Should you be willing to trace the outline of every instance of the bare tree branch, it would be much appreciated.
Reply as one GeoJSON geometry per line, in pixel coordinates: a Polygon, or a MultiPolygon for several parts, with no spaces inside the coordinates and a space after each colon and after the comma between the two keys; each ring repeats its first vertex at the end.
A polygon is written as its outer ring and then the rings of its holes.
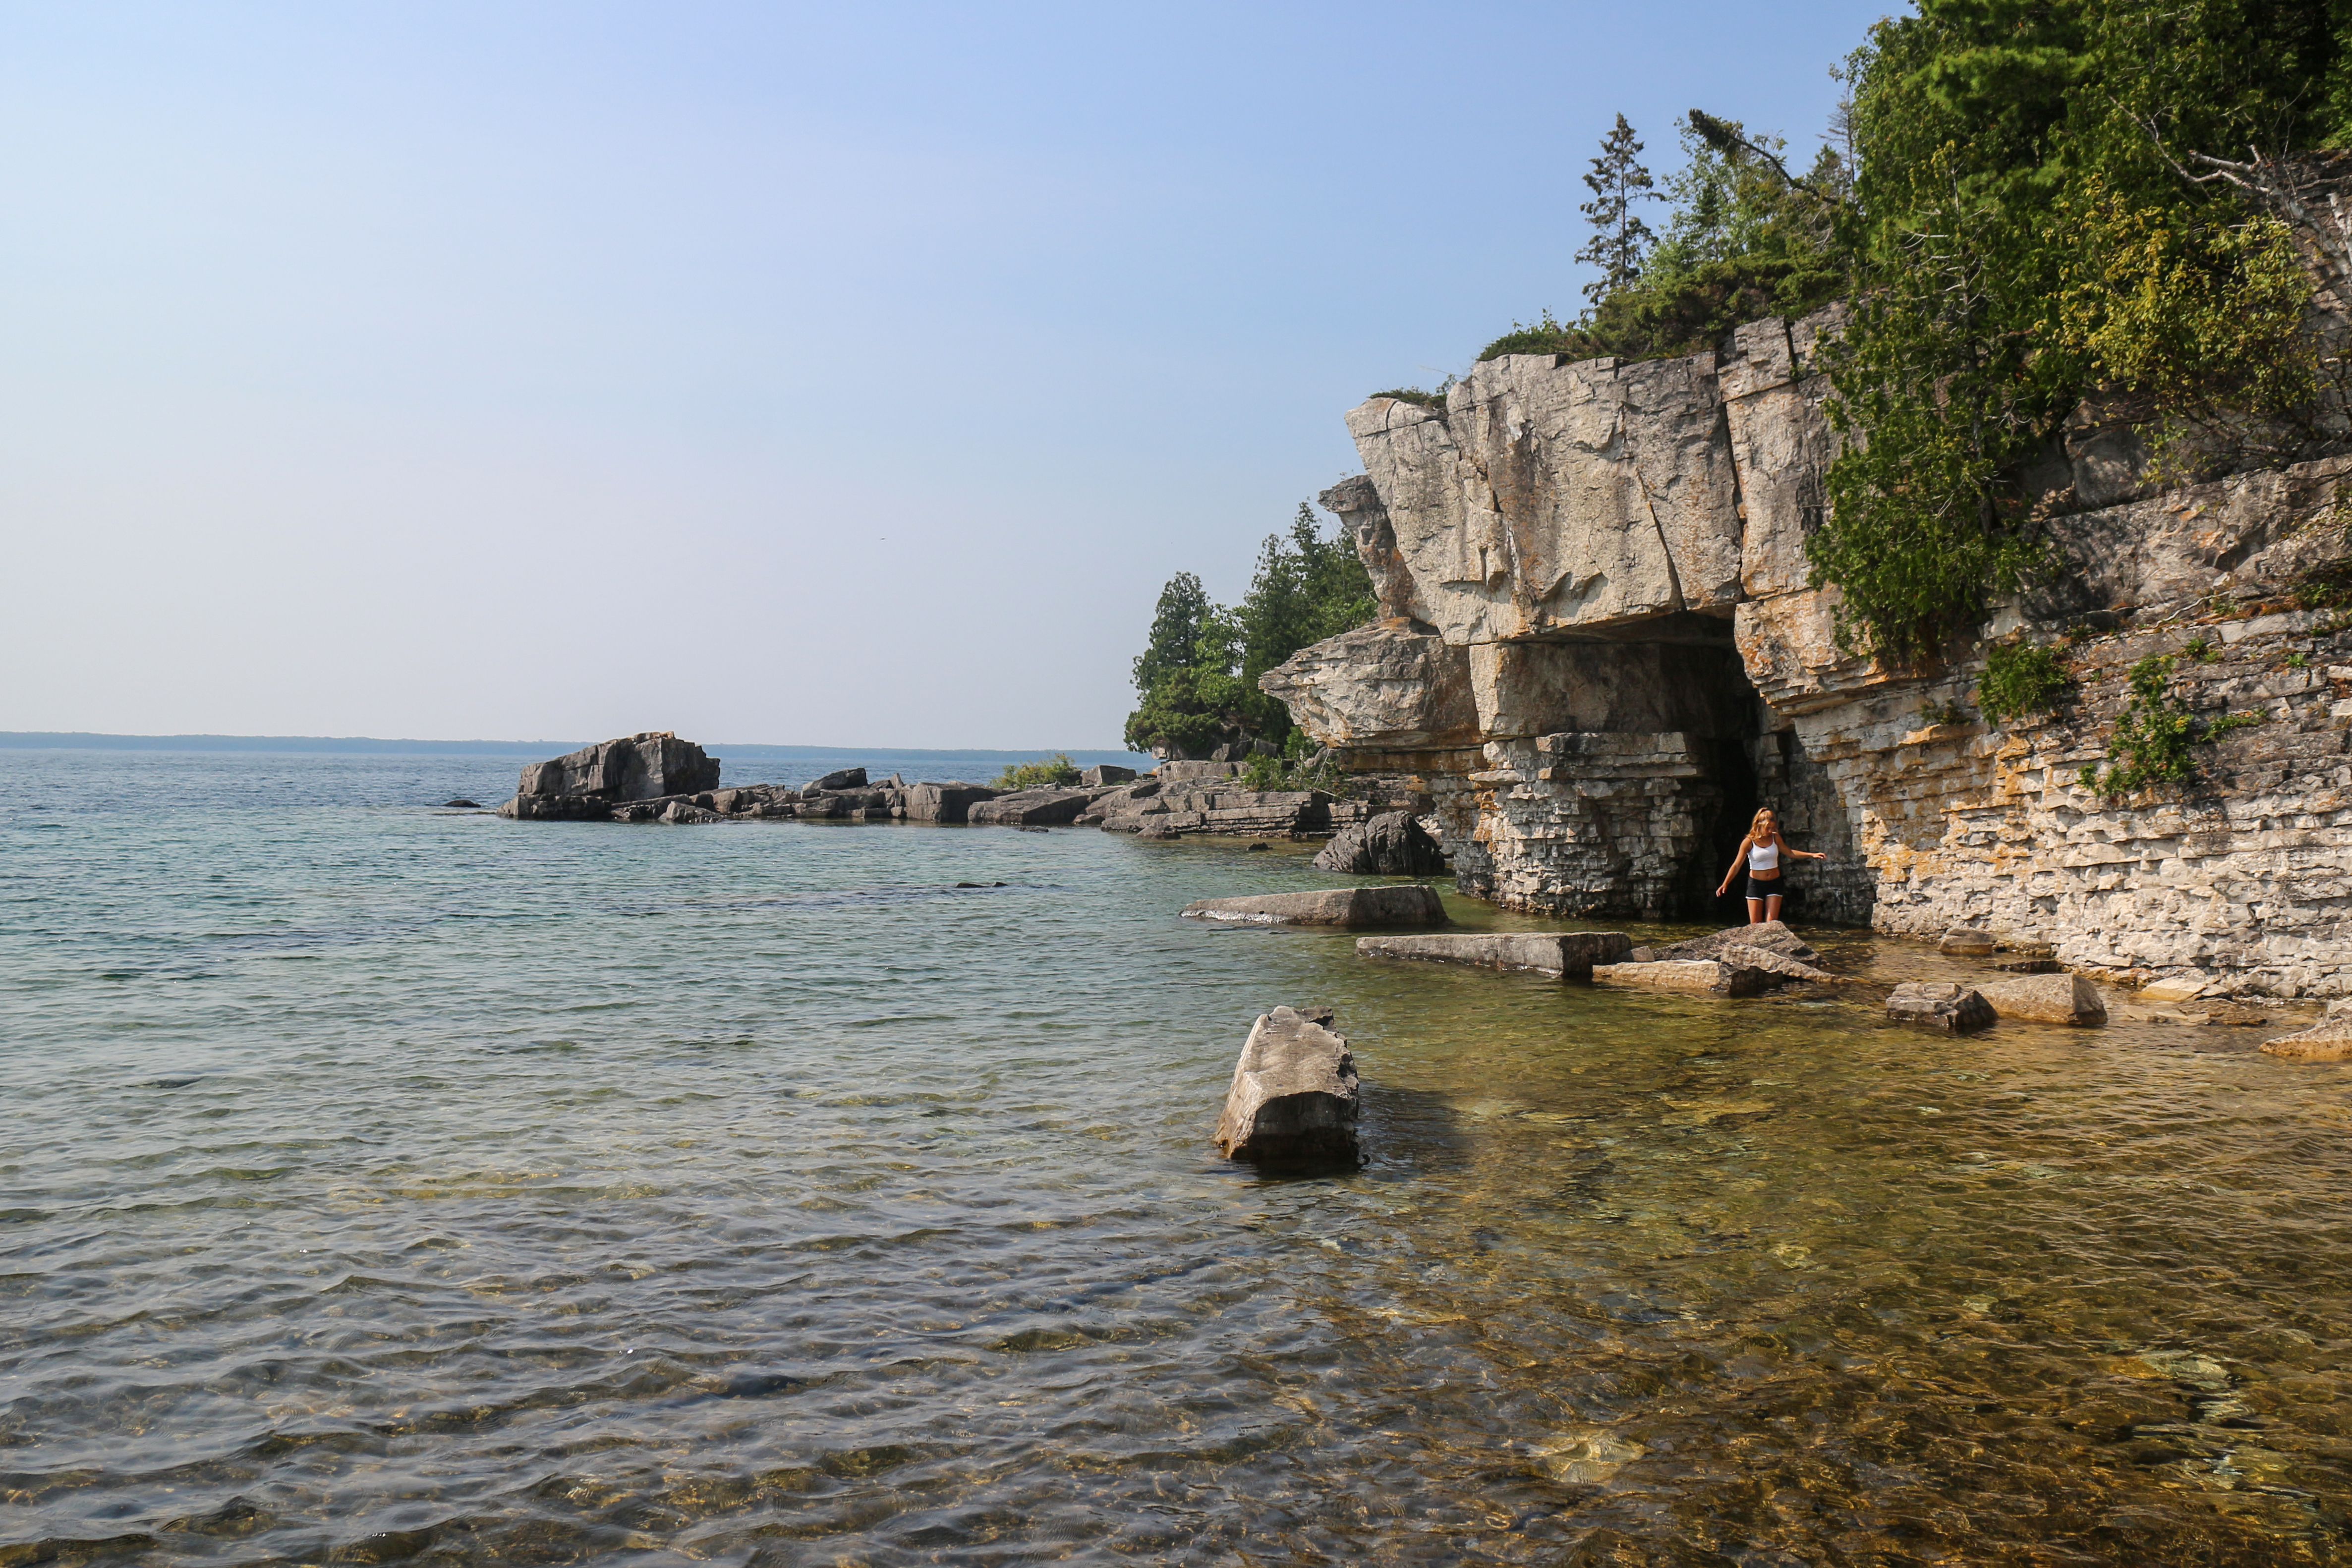
{"type": "Polygon", "coordinates": [[[2137,122],[2160,157],[2183,181],[2202,185],[2226,183],[2251,197],[2261,209],[2285,224],[2305,240],[2321,273],[2322,285],[2336,298],[2339,312],[2352,312],[2352,206],[2346,202],[2347,175],[2352,173],[2352,160],[2342,154],[2271,155],[2252,147],[2242,162],[2192,151],[2177,156],[2152,119],[2139,118],[2137,122]]]}
{"type": "Polygon", "coordinates": [[[1835,206],[1844,198],[1793,173],[1775,152],[1747,137],[1737,125],[1694,108],[1688,113],[1689,125],[1706,143],[1721,152],[1745,152],[1764,161],[1790,186],[1835,206]]]}

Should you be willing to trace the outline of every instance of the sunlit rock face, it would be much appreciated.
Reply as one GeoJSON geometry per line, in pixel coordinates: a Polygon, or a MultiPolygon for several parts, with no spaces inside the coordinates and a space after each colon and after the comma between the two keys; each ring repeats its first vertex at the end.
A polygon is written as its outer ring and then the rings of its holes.
{"type": "MultiPolygon", "coordinates": [[[[1644,364],[1517,355],[1480,363],[1437,410],[1376,397],[1347,416],[1366,471],[1321,497],[1349,527],[1379,593],[1382,621],[1308,649],[1264,679],[1304,728],[1359,771],[1391,776],[1424,801],[1466,892],[1517,908],[1564,915],[1663,917],[1716,913],[1711,896],[1756,806],[1776,806],[1792,842],[1832,857],[1790,877],[1790,916],[1927,934],[1961,923],[2054,946],[2070,967],[2121,977],[2201,976],[2219,989],[2352,994],[2352,639],[2286,596],[2312,566],[2352,552],[2352,459],[2248,474],[2051,520],[2063,568],[1985,629],[2049,642],[2072,626],[2077,688],[2055,713],[1990,727],[1975,711],[1976,662],[1901,671],[1849,656],[1836,643],[1836,589],[1811,587],[1804,541],[1824,518],[1826,470],[1836,451],[1819,351],[1838,316],[1742,326],[1716,352],[1644,364]],[[2108,800],[2077,782],[2084,764],[2103,764],[2133,663],[2203,639],[2207,656],[2179,658],[2173,687],[2191,708],[2263,716],[2200,753],[2200,783],[2166,795],[2108,800]]],[[[2087,467],[2073,482],[2082,497],[2105,494],[2087,467]]]]}

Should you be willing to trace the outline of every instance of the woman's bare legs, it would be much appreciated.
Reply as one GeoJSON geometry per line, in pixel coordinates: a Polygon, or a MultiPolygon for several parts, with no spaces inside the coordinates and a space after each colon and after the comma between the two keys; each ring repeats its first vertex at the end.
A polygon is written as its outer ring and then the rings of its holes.
{"type": "Polygon", "coordinates": [[[1765,905],[1765,901],[1751,897],[1746,900],[1748,924],[1753,925],[1762,923],[1765,917],[1763,912],[1765,905]]]}
{"type": "Polygon", "coordinates": [[[1766,922],[1776,922],[1780,920],[1783,900],[1782,894],[1771,894],[1765,902],[1766,913],[1764,918],[1766,922]]]}

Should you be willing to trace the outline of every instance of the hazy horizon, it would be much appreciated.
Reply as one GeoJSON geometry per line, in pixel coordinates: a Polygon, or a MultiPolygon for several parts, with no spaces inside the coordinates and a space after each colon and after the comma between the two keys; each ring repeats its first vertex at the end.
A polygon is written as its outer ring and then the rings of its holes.
{"type": "Polygon", "coordinates": [[[1812,148],[1837,97],[1826,69],[1859,42],[1879,5],[1488,6],[1453,15],[1396,5],[1185,9],[712,6],[47,7],[10,4],[0,56],[0,496],[18,592],[0,635],[0,726],[142,735],[867,734],[904,748],[1115,748],[1153,597],[1171,572],[1193,570],[1225,601],[1244,588],[1259,540],[1356,464],[1340,416],[1373,390],[1457,372],[1513,321],[1579,309],[1585,161],[1622,110],[1661,177],[1679,164],[1675,122],[1696,105],[1812,148]]]}

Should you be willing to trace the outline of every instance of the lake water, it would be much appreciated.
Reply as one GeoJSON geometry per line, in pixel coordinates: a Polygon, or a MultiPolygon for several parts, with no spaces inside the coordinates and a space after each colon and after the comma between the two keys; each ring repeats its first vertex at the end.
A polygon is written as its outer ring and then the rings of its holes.
{"type": "MultiPolygon", "coordinates": [[[[2266,1030],[2119,1024],[2096,1032],[2009,1026],[1960,1043],[1896,1029],[1851,1000],[1691,1002],[1356,958],[1343,935],[1212,929],[1175,918],[1197,896],[1331,885],[1301,854],[1066,831],[753,824],[691,829],[507,822],[433,804],[510,791],[509,760],[22,753],[0,762],[0,1562],[1001,1563],[2271,1563],[2352,1561],[2352,1068],[2281,1065],[2251,1050],[2266,1030]],[[1350,1177],[1266,1182],[1216,1160],[1208,1137],[1251,1019],[1283,1001],[1332,1004],[1363,1070],[1370,1165],[1350,1177]]],[[[1892,977],[1947,972],[1930,951],[1828,933],[1833,962],[1892,977]]]]}

